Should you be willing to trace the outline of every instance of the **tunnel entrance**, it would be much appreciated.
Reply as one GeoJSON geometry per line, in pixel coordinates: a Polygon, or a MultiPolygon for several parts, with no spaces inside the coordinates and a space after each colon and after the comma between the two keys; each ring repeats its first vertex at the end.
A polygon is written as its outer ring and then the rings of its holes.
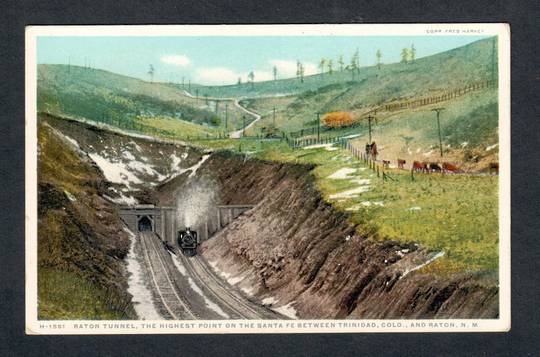
{"type": "Polygon", "coordinates": [[[138,231],[153,231],[152,222],[152,220],[147,216],[142,216],[138,221],[138,231]]]}

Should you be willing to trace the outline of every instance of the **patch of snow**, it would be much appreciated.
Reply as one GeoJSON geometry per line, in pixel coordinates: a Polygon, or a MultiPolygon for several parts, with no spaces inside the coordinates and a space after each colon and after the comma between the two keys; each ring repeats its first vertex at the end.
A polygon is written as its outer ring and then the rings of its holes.
{"type": "Polygon", "coordinates": [[[121,197],[113,198],[107,195],[103,195],[105,198],[115,203],[123,205],[127,205],[131,206],[136,205],[138,204],[138,200],[131,196],[124,195],[123,192],[120,192],[116,191],[119,195],[121,197]]]}
{"type": "Polygon", "coordinates": [[[207,155],[203,155],[202,159],[190,168],[191,172],[192,173],[188,176],[191,177],[195,176],[195,175],[197,171],[201,166],[210,156],[210,154],[205,154],[207,155]]]}
{"type": "Polygon", "coordinates": [[[142,269],[141,265],[137,259],[135,249],[136,235],[124,226],[124,230],[130,237],[130,249],[126,257],[127,269],[129,273],[128,280],[128,293],[133,296],[132,301],[135,311],[138,317],[145,320],[161,320],[163,318],[158,312],[153,302],[152,293],[144,281],[145,274],[142,269]]]}
{"type": "Polygon", "coordinates": [[[333,145],[335,144],[329,143],[325,144],[316,144],[308,146],[303,147],[303,149],[310,149],[325,148],[325,149],[330,151],[335,150],[337,150],[337,148],[333,148],[333,145]],[[330,149],[331,148],[333,149],[330,149]]]}
{"type": "Polygon", "coordinates": [[[345,167],[338,170],[332,174],[327,177],[327,178],[332,179],[344,179],[348,178],[349,175],[356,172],[358,170],[357,169],[345,167]]]}
{"type": "Polygon", "coordinates": [[[360,185],[366,185],[370,184],[371,180],[372,179],[363,179],[355,178],[350,180],[350,181],[356,183],[360,185]]]}
{"type": "Polygon", "coordinates": [[[425,262],[411,269],[407,269],[400,278],[401,279],[403,278],[410,273],[419,269],[431,263],[437,259],[443,256],[444,256],[444,251],[441,251],[429,259],[425,262]]]}
{"type": "Polygon", "coordinates": [[[292,319],[298,319],[296,310],[292,307],[292,304],[295,302],[290,302],[289,304],[274,308],[271,309],[292,319]]]}
{"type": "Polygon", "coordinates": [[[431,155],[433,152],[433,150],[430,150],[430,151],[423,153],[423,156],[427,157],[431,155]]]}
{"type": "Polygon", "coordinates": [[[125,167],[127,166],[122,163],[110,161],[104,157],[96,153],[93,153],[88,155],[100,168],[103,172],[106,179],[111,182],[115,183],[124,184],[129,187],[130,183],[139,184],[143,182],[125,167]]]}
{"type": "Polygon", "coordinates": [[[243,287],[239,288],[247,295],[249,296],[253,296],[254,295],[254,291],[253,288],[243,287]]]}
{"type": "Polygon", "coordinates": [[[228,279],[227,280],[230,285],[235,285],[243,280],[244,280],[245,276],[238,276],[240,277],[236,277],[228,279]]]}
{"type": "Polygon", "coordinates": [[[129,144],[132,145],[135,149],[141,153],[143,152],[141,151],[143,151],[141,147],[133,141],[130,141],[129,144]]]}
{"type": "Polygon", "coordinates": [[[197,286],[191,277],[187,276],[187,272],[184,266],[180,262],[177,257],[169,252],[171,256],[173,263],[178,270],[181,274],[187,277],[189,285],[190,285],[191,289],[201,296],[205,302],[206,306],[215,312],[219,315],[225,318],[230,318],[230,316],[226,313],[216,304],[206,297],[206,296],[199,286],[197,286]]]}
{"type": "Polygon", "coordinates": [[[72,145],[78,149],[80,149],[80,147],[77,141],[74,139],[64,134],[62,134],[66,140],[72,144],[72,145]]]}
{"type": "Polygon", "coordinates": [[[347,136],[341,137],[346,139],[349,138],[353,138],[358,137],[362,134],[352,134],[347,136]]]}
{"type": "Polygon", "coordinates": [[[461,145],[462,148],[466,147],[468,144],[468,142],[462,142],[461,145]]]}
{"type": "Polygon", "coordinates": [[[186,159],[188,157],[188,153],[186,152],[184,152],[181,156],[182,159],[186,159]]]}
{"type": "Polygon", "coordinates": [[[170,155],[171,162],[171,166],[170,167],[171,171],[175,171],[182,160],[181,158],[177,157],[175,153],[174,153],[170,155]]]}
{"type": "Polygon", "coordinates": [[[262,300],[262,304],[265,305],[271,305],[275,304],[280,300],[275,299],[275,298],[270,296],[270,297],[265,298],[262,300]]]}
{"type": "Polygon", "coordinates": [[[486,151],[490,151],[497,147],[499,145],[497,142],[496,144],[488,146],[487,148],[486,146],[486,151]]]}
{"type": "Polygon", "coordinates": [[[413,207],[411,207],[407,210],[412,211],[420,211],[421,209],[421,207],[415,206],[413,207]]]}
{"type": "Polygon", "coordinates": [[[349,190],[345,191],[335,194],[329,196],[330,199],[343,198],[349,198],[357,196],[358,194],[366,192],[370,190],[370,186],[361,186],[354,189],[349,190]]]}
{"type": "Polygon", "coordinates": [[[419,153],[421,150],[421,148],[418,148],[416,151],[416,153],[419,153]]]}
{"type": "Polygon", "coordinates": [[[135,158],[132,153],[126,150],[125,149],[122,153],[122,156],[127,159],[130,160],[135,160],[135,158]]]}

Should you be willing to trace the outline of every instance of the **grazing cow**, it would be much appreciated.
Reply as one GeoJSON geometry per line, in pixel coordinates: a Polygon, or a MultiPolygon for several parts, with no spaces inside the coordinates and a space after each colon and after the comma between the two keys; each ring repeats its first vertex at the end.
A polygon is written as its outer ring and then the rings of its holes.
{"type": "Polygon", "coordinates": [[[432,172],[441,172],[442,169],[441,168],[438,164],[439,163],[429,163],[429,171],[432,172]]]}
{"type": "Polygon", "coordinates": [[[499,173],[499,163],[497,162],[493,162],[489,164],[489,172],[491,175],[494,170],[497,176],[499,173]]]}
{"type": "Polygon", "coordinates": [[[401,159],[397,159],[398,168],[400,169],[404,169],[404,165],[406,164],[406,160],[401,159]]]}
{"type": "Polygon", "coordinates": [[[442,164],[442,168],[443,172],[450,173],[456,173],[460,172],[460,169],[455,165],[450,163],[446,163],[446,162],[442,164]]]}
{"type": "Polygon", "coordinates": [[[413,163],[412,170],[418,172],[427,172],[427,164],[422,162],[414,161],[413,163]]]}
{"type": "Polygon", "coordinates": [[[382,160],[383,166],[383,168],[389,168],[390,162],[389,160],[382,160]]]}

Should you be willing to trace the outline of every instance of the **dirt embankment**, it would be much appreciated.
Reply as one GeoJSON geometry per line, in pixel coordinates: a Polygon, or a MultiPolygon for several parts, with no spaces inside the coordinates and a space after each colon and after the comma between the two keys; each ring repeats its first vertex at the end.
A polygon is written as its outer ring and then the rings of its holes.
{"type": "Polygon", "coordinates": [[[127,285],[127,275],[123,261],[129,249],[129,238],[123,228],[115,205],[103,198],[109,184],[92,161],[60,132],[40,120],[38,127],[38,290],[39,303],[38,308],[39,319],[110,319],[135,317],[130,296],[126,293],[127,285]]]}
{"type": "Polygon", "coordinates": [[[303,318],[491,318],[498,316],[498,289],[493,274],[467,273],[439,276],[423,268],[439,258],[444,253],[429,251],[413,244],[405,244],[393,241],[375,241],[359,235],[354,227],[347,222],[347,214],[339,212],[323,201],[310,172],[311,167],[248,160],[223,153],[214,153],[197,175],[208,175],[221,184],[220,200],[222,204],[257,204],[255,208],[241,216],[202,246],[202,254],[219,269],[235,277],[242,277],[241,287],[261,299],[271,297],[275,306],[290,305],[303,318]]]}

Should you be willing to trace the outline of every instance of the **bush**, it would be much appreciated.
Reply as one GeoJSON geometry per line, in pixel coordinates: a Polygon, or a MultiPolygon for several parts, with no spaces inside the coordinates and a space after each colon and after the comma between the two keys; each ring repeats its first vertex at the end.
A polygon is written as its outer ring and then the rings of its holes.
{"type": "Polygon", "coordinates": [[[323,118],[323,122],[325,126],[332,128],[337,128],[348,127],[354,125],[354,120],[350,112],[338,111],[336,112],[330,112],[326,114],[323,118]]]}

